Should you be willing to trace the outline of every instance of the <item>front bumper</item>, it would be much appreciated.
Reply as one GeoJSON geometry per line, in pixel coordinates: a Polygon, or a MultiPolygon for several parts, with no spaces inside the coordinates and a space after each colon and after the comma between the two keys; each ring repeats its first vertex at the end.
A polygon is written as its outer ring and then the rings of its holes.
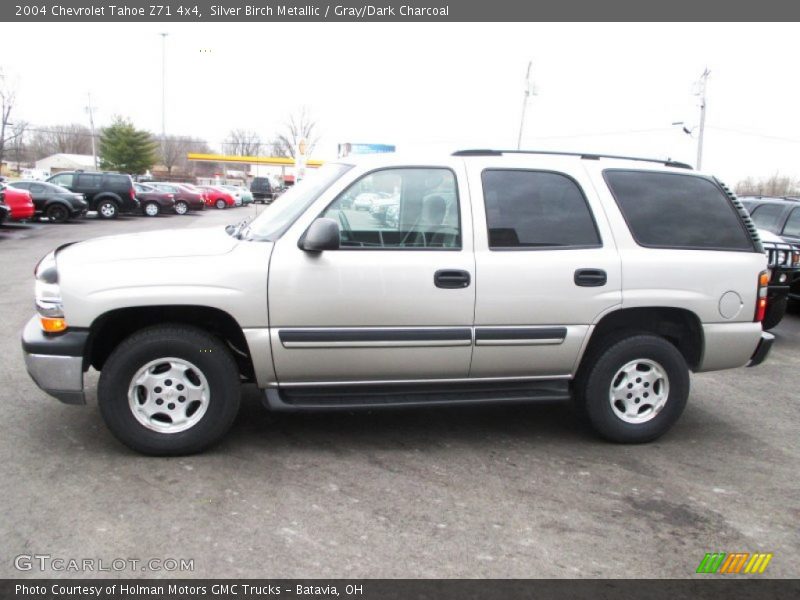
{"type": "Polygon", "coordinates": [[[774,342],[775,336],[767,332],[762,332],[761,338],[753,355],[747,365],[749,367],[757,366],[766,359],[774,342]]]}
{"type": "Polygon", "coordinates": [[[63,402],[70,404],[85,404],[83,381],[84,350],[88,339],[89,332],[85,330],[71,330],[55,335],[44,333],[39,326],[38,319],[35,315],[26,325],[23,331],[21,340],[24,358],[28,373],[40,389],[63,402]]]}

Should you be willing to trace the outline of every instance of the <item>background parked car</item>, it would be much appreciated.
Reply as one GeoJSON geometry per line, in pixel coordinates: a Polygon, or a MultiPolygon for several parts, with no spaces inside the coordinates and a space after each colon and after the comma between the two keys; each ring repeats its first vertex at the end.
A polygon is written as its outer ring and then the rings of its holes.
{"type": "Polygon", "coordinates": [[[99,172],[69,171],[59,173],[48,178],[48,182],[65,187],[73,192],[84,194],[89,210],[96,211],[101,218],[115,218],[121,213],[139,212],[140,208],[131,176],[126,174],[99,172]]]}
{"type": "Polygon", "coordinates": [[[220,188],[226,191],[233,193],[238,205],[248,205],[253,203],[254,199],[252,193],[248,190],[246,188],[234,185],[221,185],[220,188]]]}
{"type": "Polygon", "coordinates": [[[254,198],[254,202],[267,203],[271,203],[276,197],[276,188],[268,177],[255,177],[251,183],[250,190],[254,198]]]}
{"type": "Polygon", "coordinates": [[[20,221],[32,219],[36,211],[30,193],[26,190],[13,188],[4,183],[0,183],[0,191],[3,195],[3,199],[6,205],[10,210],[10,221],[20,221]]]}
{"type": "Polygon", "coordinates": [[[11,187],[28,191],[31,195],[35,208],[35,215],[47,217],[49,221],[59,223],[82,216],[88,210],[88,205],[82,194],[76,194],[65,188],[54,184],[36,180],[12,182],[11,187]]]}
{"type": "Polygon", "coordinates": [[[173,211],[176,203],[174,193],[159,190],[146,184],[138,183],[134,183],[134,187],[143,212],[147,216],[154,217],[166,210],[173,211]]]}
{"type": "Polygon", "coordinates": [[[227,207],[232,207],[236,205],[235,199],[232,194],[220,188],[213,186],[197,186],[206,192],[206,202],[208,206],[212,206],[218,209],[223,209],[227,207]]]}
{"type": "Polygon", "coordinates": [[[5,221],[9,219],[10,215],[10,209],[6,206],[2,200],[0,200],[0,225],[2,225],[5,221]]]}
{"type": "Polygon", "coordinates": [[[191,188],[185,184],[181,184],[165,182],[150,182],[147,185],[160,191],[170,193],[174,195],[175,203],[174,209],[177,214],[181,215],[185,214],[190,210],[205,210],[205,199],[203,194],[199,191],[191,188]]]}

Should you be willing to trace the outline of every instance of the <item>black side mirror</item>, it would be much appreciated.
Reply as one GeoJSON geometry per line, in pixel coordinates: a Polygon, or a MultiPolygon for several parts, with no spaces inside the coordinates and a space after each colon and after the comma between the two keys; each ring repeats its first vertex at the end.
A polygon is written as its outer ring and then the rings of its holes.
{"type": "Polygon", "coordinates": [[[340,248],[340,231],[338,221],[328,218],[318,218],[313,222],[299,242],[299,247],[305,251],[314,252],[321,252],[327,250],[336,250],[340,248]]]}

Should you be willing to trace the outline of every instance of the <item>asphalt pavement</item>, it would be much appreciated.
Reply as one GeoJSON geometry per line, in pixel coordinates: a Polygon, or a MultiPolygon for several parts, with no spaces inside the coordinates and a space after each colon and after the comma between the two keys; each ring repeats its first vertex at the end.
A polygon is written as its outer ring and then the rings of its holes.
{"type": "Polygon", "coordinates": [[[0,450],[0,577],[402,577],[533,578],[548,577],[693,577],[706,552],[770,552],[774,555],[763,577],[798,576],[800,505],[798,398],[800,363],[800,316],[790,314],[776,330],[777,340],[768,362],[756,368],[694,375],[688,408],[672,432],[649,445],[623,446],[602,442],[562,404],[279,415],[264,411],[255,386],[245,386],[241,414],[225,441],[201,455],[183,458],[146,458],[117,443],[102,422],[95,400],[96,372],[88,375],[89,405],[67,406],[41,392],[26,375],[18,335],[33,312],[33,268],[40,257],[62,243],[104,235],[170,228],[222,226],[264,209],[248,207],[183,216],[125,217],[111,223],[93,219],[62,225],[42,223],[0,227],[0,450]],[[193,571],[142,569],[143,562],[127,562],[122,570],[75,572],[52,559],[93,559],[95,568],[116,561],[193,560],[193,571]],[[27,571],[25,556],[49,555],[45,571],[36,560],[27,571]]]}

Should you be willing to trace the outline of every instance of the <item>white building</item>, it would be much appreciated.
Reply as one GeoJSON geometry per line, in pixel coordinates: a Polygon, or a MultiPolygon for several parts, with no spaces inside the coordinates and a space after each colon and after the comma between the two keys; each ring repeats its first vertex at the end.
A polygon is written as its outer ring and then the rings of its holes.
{"type": "Polygon", "coordinates": [[[47,157],[40,160],[36,161],[36,169],[42,171],[53,173],[68,170],[85,170],[90,171],[95,170],[94,156],[90,155],[86,155],[59,153],[47,157]]]}

